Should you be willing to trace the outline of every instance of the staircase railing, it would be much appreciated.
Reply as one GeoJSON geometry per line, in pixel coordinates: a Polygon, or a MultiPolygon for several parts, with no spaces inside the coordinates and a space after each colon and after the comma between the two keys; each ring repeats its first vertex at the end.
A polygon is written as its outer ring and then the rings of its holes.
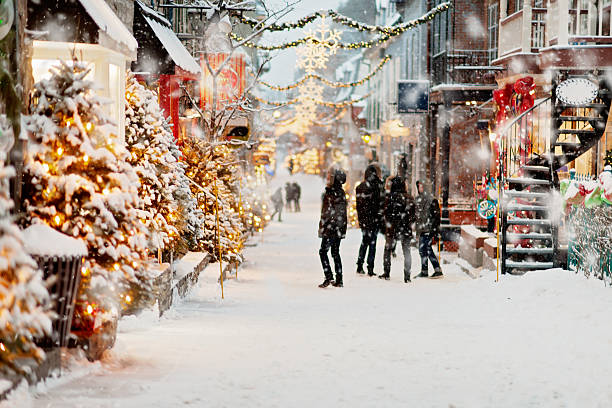
{"type": "Polygon", "coordinates": [[[513,119],[498,132],[500,143],[500,174],[504,179],[523,176],[521,166],[532,164],[538,161],[538,157],[542,157],[541,163],[547,163],[546,159],[551,152],[552,126],[552,105],[551,96],[537,100],[533,107],[513,119]]]}

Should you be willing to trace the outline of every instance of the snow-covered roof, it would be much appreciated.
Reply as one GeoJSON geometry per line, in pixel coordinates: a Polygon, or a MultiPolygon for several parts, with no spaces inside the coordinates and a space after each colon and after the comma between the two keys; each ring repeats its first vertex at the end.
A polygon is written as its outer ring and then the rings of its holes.
{"type": "Polygon", "coordinates": [[[111,9],[104,0],[79,0],[86,11],[98,27],[102,31],[111,38],[118,43],[123,44],[131,51],[135,51],[138,47],[137,41],[111,9]]]}
{"type": "Polygon", "coordinates": [[[170,27],[162,24],[151,16],[145,13],[143,16],[176,65],[189,72],[197,74],[201,72],[201,69],[199,65],[193,57],[187,50],[170,27]]]}
{"type": "Polygon", "coordinates": [[[25,249],[30,255],[45,256],[70,257],[75,257],[86,256],[88,251],[85,243],[81,240],[73,238],[58,231],[45,224],[36,224],[29,227],[23,231],[25,249]]]}

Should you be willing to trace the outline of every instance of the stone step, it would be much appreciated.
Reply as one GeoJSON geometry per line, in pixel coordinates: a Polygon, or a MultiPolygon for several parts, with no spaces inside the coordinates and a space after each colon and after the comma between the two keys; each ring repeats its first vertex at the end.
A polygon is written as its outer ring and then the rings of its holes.
{"type": "Polygon", "coordinates": [[[507,254],[521,254],[542,255],[551,255],[555,252],[553,248],[525,248],[517,247],[515,248],[507,248],[506,251],[507,254]]]}
{"type": "Polygon", "coordinates": [[[508,211],[547,211],[550,209],[549,208],[545,206],[531,205],[511,204],[506,207],[507,212],[508,211]]]}
{"type": "Polygon", "coordinates": [[[516,261],[506,261],[506,268],[527,269],[537,270],[538,269],[549,269],[553,268],[553,262],[536,262],[524,261],[520,262],[516,261]]]}
{"type": "Polygon", "coordinates": [[[544,180],[532,178],[524,177],[517,177],[513,178],[510,178],[506,179],[507,182],[513,184],[539,185],[549,185],[551,181],[547,180],[544,180]]]}
{"type": "Polygon", "coordinates": [[[533,192],[527,191],[507,190],[503,192],[505,194],[512,197],[529,198],[549,198],[551,194],[547,193],[533,192]]]}
{"type": "Polygon", "coordinates": [[[551,224],[551,220],[545,219],[537,219],[521,218],[517,218],[515,219],[508,219],[507,222],[508,225],[541,225],[550,226],[551,224]]]}
{"type": "Polygon", "coordinates": [[[524,239],[547,240],[552,240],[552,234],[548,233],[507,233],[506,237],[511,242],[520,240],[524,239]]]}

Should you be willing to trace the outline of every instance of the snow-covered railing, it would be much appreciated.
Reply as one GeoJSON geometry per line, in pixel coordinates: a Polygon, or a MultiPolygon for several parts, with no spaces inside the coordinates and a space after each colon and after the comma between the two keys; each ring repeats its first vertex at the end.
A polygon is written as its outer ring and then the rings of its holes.
{"type": "Polygon", "coordinates": [[[552,126],[552,107],[551,96],[539,100],[530,108],[510,121],[499,131],[501,156],[500,164],[502,168],[501,174],[506,178],[522,176],[521,171],[521,167],[531,163],[536,158],[539,156],[547,157],[550,153],[552,126]]]}

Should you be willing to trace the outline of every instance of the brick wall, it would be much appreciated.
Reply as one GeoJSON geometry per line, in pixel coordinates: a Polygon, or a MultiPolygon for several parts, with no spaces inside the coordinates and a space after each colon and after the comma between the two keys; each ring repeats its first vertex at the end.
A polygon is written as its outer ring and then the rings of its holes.
{"type": "Polygon", "coordinates": [[[487,37],[488,35],[487,29],[486,0],[454,0],[454,49],[477,50],[487,49],[488,45],[487,37]]]}

